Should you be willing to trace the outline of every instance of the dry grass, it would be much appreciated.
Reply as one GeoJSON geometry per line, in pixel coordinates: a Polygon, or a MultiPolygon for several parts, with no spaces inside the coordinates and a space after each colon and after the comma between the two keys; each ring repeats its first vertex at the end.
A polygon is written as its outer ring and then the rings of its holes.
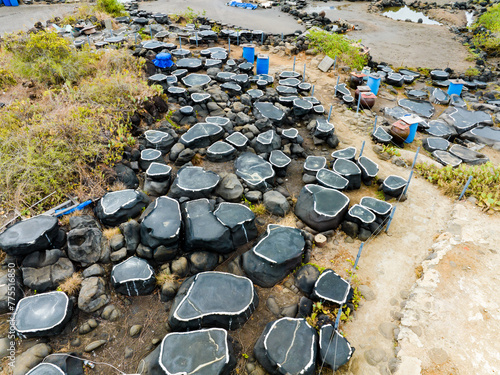
{"type": "Polygon", "coordinates": [[[255,215],[257,216],[261,216],[267,214],[267,211],[264,204],[262,203],[258,203],[260,204],[252,205],[250,208],[255,215]]]}
{"type": "Polygon", "coordinates": [[[59,290],[66,293],[67,295],[71,296],[76,295],[79,290],[80,290],[83,279],[83,278],[79,272],[75,272],[75,273],[60,284],[58,290],[59,290]]]}
{"type": "Polygon", "coordinates": [[[113,228],[107,228],[103,230],[103,236],[109,241],[113,237],[116,235],[121,234],[119,227],[115,227],[113,228]]]}
{"type": "Polygon", "coordinates": [[[66,226],[69,225],[70,218],[72,217],[81,216],[83,215],[83,211],[81,210],[77,210],[68,215],[65,215],[60,218],[59,221],[62,226],[66,226]]]}
{"type": "Polygon", "coordinates": [[[161,287],[164,284],[168,281],[170,282],[172,281],[176,281],[178,280],[177,276],[169,273],[166,272],[168,271],[162,271],[155,276],[156,280],[156,284],[161,287]]]}
{"type": "Polygon", "coordinates": [[[195,154],[191,160],[191,163],[195,166],[201,166],[203,164],[204,158],[199,154],[195,154]]]}
{"type": "Polygon", "coordinates": [[[290,212],[278,222],[279,225],[291,227],[295,228],[297,219],[295,215],[294,214],[290,212]]]}
{"type": "Polygon", "coordinates": [[[0,264],[2,264],[6,258],[7,254],[4,252],[0,250],[0,264]]]}
{"type": "Polygon", "coordinates": [[[111,191],[119,191],[126,190],[127,188],[127,186],[122,182],[117,180],[111,185],[110,190],[111,191]]]}

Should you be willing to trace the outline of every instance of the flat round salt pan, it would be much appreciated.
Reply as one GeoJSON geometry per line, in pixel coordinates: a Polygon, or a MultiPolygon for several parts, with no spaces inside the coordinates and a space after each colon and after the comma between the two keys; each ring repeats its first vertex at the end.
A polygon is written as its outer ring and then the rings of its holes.
{"type": "Polygon", "coordinates": [[[69,298],[65,293],[57,291],[53,292],[43,293],[23,298],[17,304],[14,314],[14,327],[17,332],[21,334],[25,334],[41,332],[47,332],[48,335],[51,330],[58,327],[67,318],[69,303],[69,298]]]}

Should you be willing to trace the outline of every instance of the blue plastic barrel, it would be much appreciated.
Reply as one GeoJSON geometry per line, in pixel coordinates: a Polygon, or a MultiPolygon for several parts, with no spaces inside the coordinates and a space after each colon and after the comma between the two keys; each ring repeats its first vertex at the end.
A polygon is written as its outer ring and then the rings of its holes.
{"type": "Polygon", "coordinates": [[[461,80],[449,80],[448,95],[456,94],[456,95],[460,96],[462,91],[464,82],[461,80]]]}
{"type": "Polygon", "coordinates": [[[9,0],[11,6],[19,6],[18,0],[9,0]]]}
{"type": "Polygon", "coordinates": [[[9,0],[3,0],[3,3],[7,6],[11,6],[11,4],[9,0]]]}
{"type": "Polygon", "coordinates": [[[269,56],[267,55],[262,54],[258,54],[257,58],[256,71],[257,74],[268,74],[269,70],[269,56]]]}
{"type": "Polygon", "coordinates": [[[380,89],[381,79],[380,75],[373,73],[369,75],[367,83],[371,90],[374,95],[378,95],[379,87],[380,89]]]}
{"type": "Polygon", "coordinates": [[[408,136],[404,142],[408,144],[413,142],[414,141],[418,126],[418,120],[413,120],[412,118],[416,116],[409,114],[410,115],[405,115],[400,118],[405,122],[410,125],[410,131],[408,136]]]}
{"type": "Polygon", "coordinates": [[[251,44],[244,44],[243,47],[243,58],[247,60],[246,61],[253,64],[255,60],[255,45],[251,44]]]}

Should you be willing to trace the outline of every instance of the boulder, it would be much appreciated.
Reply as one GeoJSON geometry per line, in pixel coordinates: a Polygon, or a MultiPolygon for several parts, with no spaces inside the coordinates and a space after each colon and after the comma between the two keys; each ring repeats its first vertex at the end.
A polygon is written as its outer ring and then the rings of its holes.
{"type": "Polygon", "coordinates": [[[266,327],[256,343],[254,349],[254,354],[259,363],[263,366],[266,371],[273,375],[298,374],[313,375],[315,370],[317,351],[317,334],[314,328],[309,325],[305,319],[283,318],[276,321],[268,323],[266,327]]]}
{"type": "Polygon", "coordinates": [[[122,262],[114,266],[111,272],[111,282],[116,291],[122,294],[130,296],[146,295],[151,293],[154,289],[156,285],[156,281],[153,269],[146,260],[134,256],[129,258],[122,262]]]}
{"type": "Polygon", "coordinates": [[[226,330],[219,328],[211,328],[183,333],[170,333],[165,336],[160,346],[160,351],[158,362],[165,374],[178,374],[183,373],[188,374],[197,373],[201,373],[217,375],[230,375],[236,366],[237,362],[233,352],[232,340],[228,335],[226,330]]]}
{"type": "Polygon", "coordinates": [[[341,306],[347,302],[352,296],[353,291],[349,283],[330,269],[326,269],[317,279],[313,289],[312,297],[319,300],[326,301],[337,304],[341,306]]]}
{"type": "Polygon", "coordinates": [[[262,287],[272,287],[278,282],[284,279],[287,275],[301,263],[303,254],[305,250],[305,240],[299,229],[273,224],[269,224],[263,238],[250,250],[243,254],[243,267],[246,273],[253,282],[262,287]]]}
{"type": "Polygon", "coordinates": [[[27,297],[22,298],[18,303],[13,315],[13,329],[20,335],[27,338],[45,336],[51,336],[60,334],[71,317],[72,311],[72,302],[64,292],[55,291],[54,292],[42,293],[27,297]]]}
{"type": "Polygon", "coordinates": [[[319,353],[321,362],[330,368],[332,368],[334,372],[349,361],[355,349],[350,344],[330,323],[321,327],[319,333],[319,343],[320,351],[319,353]]]}
{"type": "Polygon", "coordinates": [[[266,210],[275,215],[281,216],[285,216],[290,210],[290,205],[287,200],[280,192],[273,190],[267,192],[263,194],[263,199],[266,210]]]}
{"type": "Polygon", "coordinates": [[[252,282],[247,278],[226,273],[212,272],[203,272],[189,278],[182,284],[174,300],[169,316],[169,323],[173,330],[187,330],[198,329],[202,327],[218,327],[231,330],[240,328],[250,317],[251,313],[255,310],[258,304],[258,297],[252,282]]]}
{"type": "Polygon", "coordinates": [[[179,203],[175,200],[169,197],[164,196],[158,198],[148,206],[146,210],[140,225],[141,243],[149,248],[154,249],[162,245],[172,249],[176,252],[178,248],[182,222],[182,218],[179,203]]]}
{"type": "Polygon", "coordinates": [[[149,198],[143,193],[136,190],[128,189],[124,190],[107,193],[100,199],[95,210],[98,218],[104,225],[112,227],[119,225],[119,224],[139,215],[149,202],[149,198]]]}
{"type": "Polygon", "coordinates": [[[213,213],[210,203],[207,199],[197,199],[199,200],[190,201],[185,204],[183,211],[185,230],[185,239],[184,250],[190,252],[190,251],[203,250],[224,254],[230,253],[234,249],[230,230],[222,224],[213,213]]]}
{"type": "Polygon", "coordinates": [[[242,204],[224,202],[219,204],[214,213],[219,222],[221,222],[225,227],[229,228],[234,248],[241,246],[256,238],[258,233],[255,223],[255,214],[246,206],[242,204]]]}
{"type": "Polygon", "coordinates": [[[56,217],[45,215],[40,215],[29,219],[21,221],[9,227],[0,234],[0,248],[9,255],[18,256],[26,255],[36,251],[41,251],[51,248],[53,243],[56,242],[59,232],[58,221],[56,217]]]}
{"type": "Polygon", "coordinates": [[[259,156],[252,153],[246,152],[239,156],[235,162],[236,175],[244,180],[244,181],[251,189],[256,190],[265,191],[271,186],[275,178],[275,173],[271,164],[259,156]]]}
{"type": "Polygon", "coordinates": [[[104,306],[109,302],[109,297],[106,293],[105,286],[105,282],[103,278],[99,277],[91,277],[83,280],[78,298],[78,308],[83,311],[89,313],[94,312],[98,310],[104,306]]]}
{"type": "Polygon", "coordinates": [[[234,202],[240,201],[243,194],[243,187],[240,182],[236,175],[232,173],[229,173],[223,178],[216,189],[216,194],[223,198],[223,199],[227,201],[234,202]]]}
{"type": "Polygon", "coordinates": [[[60,258],[53,264],[36,268],[34,267],[22,267],[23,283],[32,290],[36,290],[38,292],[47,292],[45,291],[56,289],[60,283],[62,283],[65,279],[69,277],[74,273],[75,269],[71,261],[67,258],[60,258]]]}
{"type": "Polygon", "coordinates": [[[317,185],[310,184],[303,187],[300,193],[295,206],[295,215],[303,221],[310,227],[318,231],[324,231],[337,228],[343,220],[348,210],[349,203],[349,199],[346,195],[336,190],[317,185]]]}
{"type": "Polygon", "coordinates": [[[207,171],[200,167],[190,166],[185,166],[179,170],[168,195],[173,198],[177,199],[183,197],[190,199],[204,198],[208,198],[220,181],[220,177],[215,173],[211,171],[207,171]]]}

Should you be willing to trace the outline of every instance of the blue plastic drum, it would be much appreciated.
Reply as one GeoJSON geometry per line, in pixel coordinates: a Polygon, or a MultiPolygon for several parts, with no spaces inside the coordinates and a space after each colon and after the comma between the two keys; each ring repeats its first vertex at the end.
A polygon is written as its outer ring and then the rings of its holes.
{"type": "Polygon", "coordinates": [[[256,71],[257,75],[260,74],[268,74],[269,70],[269,55],[259,54],[257,57],[256,71]]]}
{"type": "Polygon", "coordinates": [[[255,59],[255,45],[251,44],[244,44],[243,47],[243,58],[248,62],[252,64],[254,63],[255,59]]]}

